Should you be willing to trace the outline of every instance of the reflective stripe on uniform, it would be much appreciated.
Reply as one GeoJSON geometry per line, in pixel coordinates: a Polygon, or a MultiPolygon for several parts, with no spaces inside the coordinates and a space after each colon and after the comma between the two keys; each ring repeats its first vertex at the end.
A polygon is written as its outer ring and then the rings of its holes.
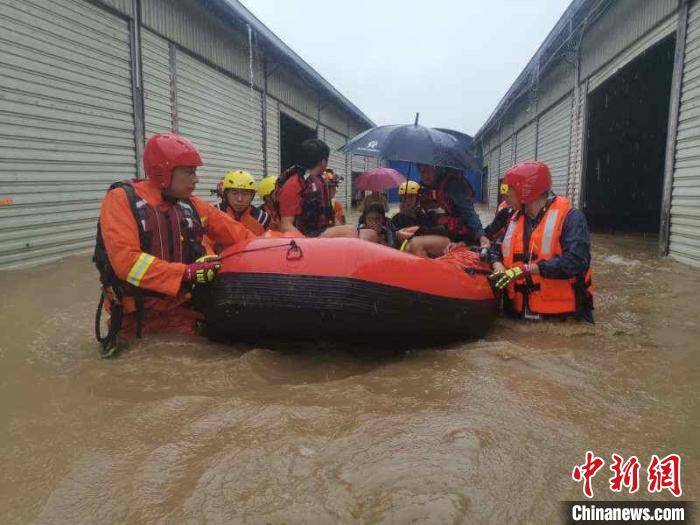
{"type": "Polygon", "coordinates": [[[512,251],[512,238],[514,233],[517,226],[517,220],[511,220],[508,226],[506,233],[502,242],[502,254],[505,256],[510,256],[512,251]]]}
{"type": "Polygon", "coordinates": [[[551,210],[547,212],[547,216],[545,222],[540,253],[540,257],[551,254],[552,245],[552,241],[559,214],[559,210],[551,210]]]}
{"type": "Polygon", "coordinates": [[[130,270],[126,280],[131,284],[135,286],[140,286],[141,281],[146,272],[155,259],[155,257],[146,253],[142,252],[130,270]]]}

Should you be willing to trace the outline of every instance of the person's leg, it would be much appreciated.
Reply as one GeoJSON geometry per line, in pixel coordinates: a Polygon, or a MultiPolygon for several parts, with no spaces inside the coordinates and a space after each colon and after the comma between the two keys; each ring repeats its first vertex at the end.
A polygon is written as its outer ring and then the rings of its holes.
{"type": "Polygon", "coordinates": [[[324,238],[359,238],[371,242],[378,242],[378,236],[372,229],[362,229],[358,231],[357,227],[352,225],[344,225],[338,226],[330,227],[318,236],[324,238]]]}
{"type": "Polygon", "coordinates": [[[414,255],[425,258],[436,258],[442,256],[450,241],[449,237],[436,235],[425,235],[421,236],[413,237],[407,246],[405,251],[414,255]]]}

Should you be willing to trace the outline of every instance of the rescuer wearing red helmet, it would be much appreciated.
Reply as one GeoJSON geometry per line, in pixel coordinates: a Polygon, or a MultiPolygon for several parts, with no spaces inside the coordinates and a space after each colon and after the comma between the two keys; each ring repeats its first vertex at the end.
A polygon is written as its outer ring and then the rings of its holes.
{"type": "Polygon", "coordinates": [[[98,311],[98,338],[103,345],[102,356],[110,356],[116,348],[117,334],[123,339],[159,331],[192,334],[201,316],[186,306],[193,286],[212,281],[220,265],[217,259],[207,255],[201,241],[205,234],[223,248],[254,236],[246,228],[213,206],[192,195],[198,181],[196,171],[203,163],[195,146],[185,138],[171,133],[155,134],[147,143],[142,157],[147,180],[130,180],[113,184],[104,199],[100,213],[94,259],[100,273],[103,294],[98,311]],[[99,315],[103,305],[110,311],[109,333],[102,337],[99,333],[99,315]]]}
{"type": "Polygon", "coordinates": [[[590,267],[590,237],[584,214],[573,207],[567,198],[550,194],[552,186],[551,174],[548,166],[541,162],[529,161],[517,164],[507,171],[506,180],[515,202],[522,208],[516,210],[510,220],[494,264],[494,273],[491,277],[495,280],[497,289],[505,289],[512,309],[518,315],[530,319],[553,317],[565,318],[570,317],[593,322],[593,296],[592,275],[590,267]]]}

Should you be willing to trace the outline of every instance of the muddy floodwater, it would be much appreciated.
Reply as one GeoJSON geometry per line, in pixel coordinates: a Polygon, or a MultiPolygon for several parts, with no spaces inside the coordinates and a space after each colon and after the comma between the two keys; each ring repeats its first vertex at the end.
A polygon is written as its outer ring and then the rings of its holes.
{"type": "Polygon", "coordinates": [[[667,493],[654,497],[646,493],[646,467],[651,454],[681,454],[683,499],[696,500],[700,489],[700,326],[700,274],[674,262],[655,258],[652,240],[595,235],[596,324],[554,323],[530,324],[500,319],[486,339],[420,350],[397,348],[349,349],[341,345],[225,346],[193,338],[159,337],[141,341],[113,360],[99,360],[92,332],[97,291],[96,274],[87,256],[72,257],[51,265],[20,271],[0,271],[0,505],[3,523],[193,523],[550,523],[560,521],[559,501],[582,498],[580,486],[571,481],[571,469],[591,449],[609,462],[594,480],[595,499],[617,499],[608,489],[610,452],[639,456],[642,466],[642,488],[635,499],[673,498],[667,493]]]}

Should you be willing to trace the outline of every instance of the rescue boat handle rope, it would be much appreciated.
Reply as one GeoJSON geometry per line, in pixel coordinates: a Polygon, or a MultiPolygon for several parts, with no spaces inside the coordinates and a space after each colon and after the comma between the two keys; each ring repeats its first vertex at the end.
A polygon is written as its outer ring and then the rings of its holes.
{"type": "Polygon", "coordinates": [[[221,260],[224,260],[237,255],[248,253],[268,250],[278,248],[289,247],[286,256],[287,260],[297,260],[303,258],[303,252],[300,246],[293,240],[284,244],[280,244],[242,250],[224,256],[221,260]]]}

